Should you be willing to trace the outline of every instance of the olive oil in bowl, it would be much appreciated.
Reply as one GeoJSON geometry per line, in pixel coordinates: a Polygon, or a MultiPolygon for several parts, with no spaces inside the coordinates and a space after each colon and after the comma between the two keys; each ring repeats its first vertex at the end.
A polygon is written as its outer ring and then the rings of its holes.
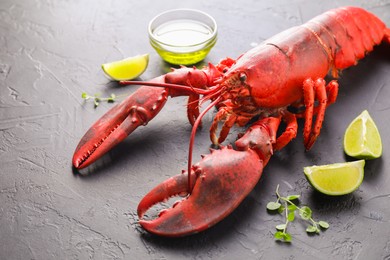
{"type": "Polygon", "coordinates": [[[153,19],[149,25],[149,32],[150,42],[153,47],[164,60],[172,64],[181,65],[188,65],[196,63],[204,59],[215,44],[217,39],[217,27],[214,19],[208,15],[199,11],[187,9],[178,9],[163,13],[153,19]]]}

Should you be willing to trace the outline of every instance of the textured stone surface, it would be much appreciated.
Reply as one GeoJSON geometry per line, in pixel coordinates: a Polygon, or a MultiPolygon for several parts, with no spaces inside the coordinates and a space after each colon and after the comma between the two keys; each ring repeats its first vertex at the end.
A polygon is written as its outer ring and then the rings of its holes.
{"type": "MultiPolygon", "coordinates": [[[[102,63],[146,52],[151,53],[150,66],[141,79],[152,78],[168,71],[169,66],[162,61],[148,44],[147,22],[160,11],[180,7],[196,8],[206,11],[216,18],[219,26],[219,41],[206,60],[215,63],[225,56],[235,57],[265,39],[289,27],[300,24],[330,8],[354,4],[373,12],[390,26],[390,0],[358,1],[310,1],[306,0],[260,1],[101,1],[1,0],[0,6],[0,259],[220,259],[390,259],[390,174],[389,139],[390,57],[389,46],[381,46],[356,66],[343,72],[339,99],[327,112],[321,136],[310,153],[304,151],[301,134],[287,147],[272,158],[256,188],[231,216],[209,230],[197,235],[180,239],[167,239],[146,234],[137,224],[136,207],[143,195],[158,183],[186,167],[187,143],[191,129],[186,118],[183,98],[171,99],[161,113],[146,127],[141,128],[98,162],[85,170],[83,175],[72,173],[71,160],[74,149],[84,133],[112,104],[103,103],[97,108],[81,99],[81,92],[121,95],[131,93],[134,87],[120,87],[105,78],[100,68],[102,63]],[[360,188],[351,195],[336,198],[324,197],[313,191],[305,179],[302,170],[303,166],[346,161],[342,148],[342,137],[347,124],[364,109],[368,109],[382,134],[384,149],[383,158],[367,162],[365,180],[360,188]],[[307,236],[300,221],[290,228],[294,242],[290,245],[276,243],[273,238],[274,226],[281,222],[281,217],[266,213],[266,202],[274,199],[274,190],[279,183],[282,191],[302,194],[302,202],[315,209],[315,216],[331,223],[330,229],[318,236],[307,236]]],[[[194,159],[207,152],[210,143],[207,130],[211,115],[205,117],[205,126],[197,135],[194,159]]],[[[233,141],[238,130],[229,136],[233,141]]]]}

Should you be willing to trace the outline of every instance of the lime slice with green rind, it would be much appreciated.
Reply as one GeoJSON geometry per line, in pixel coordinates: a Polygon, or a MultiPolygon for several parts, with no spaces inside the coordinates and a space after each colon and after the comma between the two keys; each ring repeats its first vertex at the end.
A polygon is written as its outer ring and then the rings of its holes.
{"type": "Polygon", "coordinates": [[[347,128],[344,135],[344,150],[346,154],[352,157],[360,159],[372,159],[379,158],[382,154],[382,144],[380,135],[377,127],[375,123],[369,114],[367,110],[365,110],[351,122],[347,128]]]}
{"type": "Polygon", "coordinates": [[[348,162],[317,166],[312,166],[304,167],[304,173],[306,177],[312,186],[318,191],[324,194],[334,196],[343,195],[348,194],[354,191],[359,187],[363,180],[364,176],[364,170],[365,160],[360,160],[358,161],[348,162]]]}
{"type": "Polygon", "coordinates": [[[126,80],[130,80],[139,77],[146,69],[148,65],[149,59],[149,54],[142,54],[144,55],[139,55],[131,57],[121,60],[102,64],[102,68],[106,75],[112,79],[117,81],[126,80]]]}

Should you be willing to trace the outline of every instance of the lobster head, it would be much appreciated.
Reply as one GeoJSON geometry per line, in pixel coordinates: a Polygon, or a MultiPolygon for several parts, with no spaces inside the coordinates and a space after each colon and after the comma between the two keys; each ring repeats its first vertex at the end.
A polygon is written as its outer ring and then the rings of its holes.
{"type": "Polygon", "coordinates": [[[240,56],[237,60],[225,73],[218,83],[224,87],[230,94],[238,93],[238,97],[242,100],[245,96],[245,100],[252,100],[254,106],[265,108],[273,108],[282,107],[292,103],[300,98],[301,94],[299,89],[291,91],[284,91],[291,85],[297,84],[294,80],[288,80],[290,77],[290,63],[287,55],[273,45],[262,44],[255,48],[240,56]],[[286,73],[279,73],[283,71],[286,73]]]}

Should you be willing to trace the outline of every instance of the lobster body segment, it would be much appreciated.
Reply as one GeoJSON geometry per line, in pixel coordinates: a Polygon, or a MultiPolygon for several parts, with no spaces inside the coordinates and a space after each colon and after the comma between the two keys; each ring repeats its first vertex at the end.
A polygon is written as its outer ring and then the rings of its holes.
{"type": "Polygon", "coordinates": [[[240,56],[237,60],[225,58],[216,65],[210,64],[202,69],[181,67],[148,82],[126,81],[121,84],[144,85],[118,105],[114,107],[93,125],[84,136],[77,147],[73,159],[73,166],[79,169],[88,166],[125,138],[140,125],[145,125],[156,116],[165,104],[168,97],[188,96],[187,113],[189,121],[193,126],[189,149],[188,170],[182,174],[170,178],[153,189],[142,199],[138,207],[139,223],[151,233],[167,236],[184,236],[202,231],[222,220],[234,210],[252,190],[260,178],[264,167],[268,162],[274,152],[281,149],[296,137],[298,128],[297,119],[304,118],[303,138],[306,151],[312,147],[320,133],[327,107],[336,101],[338,90],[337,78],[341,70],[354,65],[376,46],[382,42],[390,43],[390,29],[374,15],[360,8],[354,7],[343,7],[326,12],[300,26],[294,27],[267,40],[240,56]],[[230,128],[235,125],[243,126],[255,121],[235,143],[235,150],[230,145],[205,156],[199,163],[192,165],[192,152],[196,129],[200,124],[202,118],[214,105],[218,110],[211,125],[210,138],[214,145],[220,145],[228,136],[230,128]],[[184,193],[188,194],[185,199],[163,212],[156,219],[146,220],[146,213],[152,206],[169,198],[184,193]],[[207,101],[212,101],[201,113],[198,107],[207,101]],[[334,79],[327,83],[324,78],[329,72],[334,79]],[[284,130],[278,129],[281,121],[287,123],[284,130]],[[281,132],[280,137],[275,134],[281,132]]]}
{"type": "Polygon", "coordinates": [[[330,68],[327,57],[313,35],[308,31],[301,27],[295,27],[280,34],[260,45],[250,50],[242,56],[236,62],[225,76],[227,79],[231,77],[235,74],[242,73],[246,75],[245,85],[249,87],[251,96],[255,106],[263,108],[279,108],[287,106],[302,99],[303,95],[302,88],[303,81],[308,78],[308,75],[313,78],[321,78],[325,76],[330,68]],[[281,42],[282,39],[291,43],[281,42]],[[313,59],[313,55],[317,58],[313,59]]]}

